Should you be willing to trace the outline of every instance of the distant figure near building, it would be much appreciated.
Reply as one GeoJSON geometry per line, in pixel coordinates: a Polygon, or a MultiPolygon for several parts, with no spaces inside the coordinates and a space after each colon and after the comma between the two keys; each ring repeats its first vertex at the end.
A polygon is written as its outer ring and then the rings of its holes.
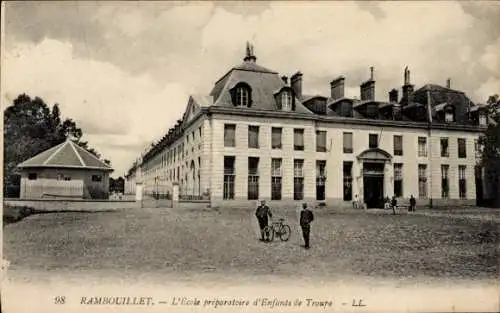
{"type": "Polygon", "coordinates": [[[397,205],[397,203],[396,196],[393,196],[392,199],[391,204],[393,212],[393,216],[394,215],[396,214],[396,210],[395,212],[397,205]]]}
{"type": "Polygon", "coordinates": [[[269,240],[268,239],[268,235],[267,233],[266,235],[264,230],[267,225],[268,227],[268,217],[272,218],[272,214],[270,209],[266,204],[265,200],[262,200],[260,205],[257,207],[256,214],[257,219],[259,224],[261,236],[261,241],[269,240]]]}
{"type": "Polygon", "coordinates": [[[314,218],[313,211],[309,210],[306,203],[303,203],[302,212],[301,210],[300,219],[300,225],[302,229],[304,241],[305,243],[305,248],[308,249],[310,248],[310,225],[314,218]]]}
{"type": "Polygon", "coordinates": [[[413,195],[413,193],[410,198],[410,212],[415,212],[416,206],[416,200],[413,195]]]}

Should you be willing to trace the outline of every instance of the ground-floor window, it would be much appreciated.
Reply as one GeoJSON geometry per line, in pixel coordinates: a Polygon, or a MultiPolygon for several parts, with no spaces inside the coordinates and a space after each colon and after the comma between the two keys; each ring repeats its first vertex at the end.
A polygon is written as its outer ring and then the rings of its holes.
{"type": "Polygon", "coordinates": [[[395,163],[394,166],[394,196],[398,197],[402,197],[403,195],[403,164],[399,163],[395,163]]]}
{"type": "Polygon", "coordinates": [[[448,177],[449,171],[449,166],[447,165],[442,165],[441,168],[442,179],[441,184],[441,196],[444,200],[445,199],[449,198],[449,175],[448,177]]]}
{"type": "Polygon", "coordinates": [[[272,159],[271,170],[271,199],[274,200],[281,200],[282,196],[282,173],[281,169],[282,165],[282,159],[280,158],[274,158],[272,159]]]}
{"type": "Polygon", "coordinates": [[[466,183],[466,166],[464,165],[459,165],[459,198],[462,199],[466,199],[467,188],[466,183]]]}
{"type": "Polygon", "coordinates": [[[296,159],[295,161],[294,159],[294,200],[303,200],[304,196],[304,175],[303,170],[304,160],[300,159],[296,159]]]}
{"type": "Polygon", "coordinates": [[[257,200],[259,197],[259,175],[258,171],[259,159],[258,157],[249,157],[248,160],[248,196],[247,194],[248,200],[257,200]]]}
{"type": "Polygon", "coordinates": [[[351,201],[352,199],[352,162],[347,161],[343,163],[343,200],[346,201],[351,201]]]}
{"type": "Polygon", "coordinates": [[[426,198],[427,196],[427,165],[423,164],[419,164],[418,167],[418,180],[419,194],[419,198],[426,198]]]}
{"type": "Polygon", "coordinates": [[[225,156],[224,159],[224,171],[223,194],[223,199],[226,200],[230,200],[234,199],[235,193],[235,157],[233,156],[225,156]]]}
{"type": "Polygon", "coordinates": [[[316,200],[321,201],[325,200],[325,193],[326,171],[326,161],[324,160],[319,160],[317,161],[316,162],[316,200]]]}

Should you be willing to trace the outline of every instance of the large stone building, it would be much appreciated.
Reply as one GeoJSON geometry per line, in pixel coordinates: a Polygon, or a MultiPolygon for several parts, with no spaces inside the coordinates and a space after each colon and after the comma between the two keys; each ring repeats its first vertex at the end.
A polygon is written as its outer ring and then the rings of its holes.
{"type": "Polygon", "coordinates": [[[173,183],[179,183],[181,196],[208,197],[215,204],[241,202],[258,199],[267,199],[273,201],[325,201],[329,206],[349,205],[357,194],[369,207],[381,207],[384,196],[409,198],[413,194],[421,206],[430,202],[434,205],[454,203],[475,204],[476,198],[483,196],[481,172],[477,166],[478,150],[477,140],[488,124],[487,112],[483,106],[473,104],[463,92],[452,89],[450,80],[443,86],[428,84],[416,89],[412,83],[409,70],[405,69],[401,98],[397,89],[390,91],[387,100],[376,99],[374,73],[372,68],[367,80],[360,85],[360,100],[344,96],[345,78],[341,76],[331,81],[331,95],[307,95],[302,90],[303,73],[297,72],[289,80],[274,71],[258,65],[251,45],[247,45],[246,55],[242,64],[232,68],[216,82],[209,95],[194,95],[190,97],[183,117],[142,159],[139,169],[142,173],[140,180],[146,194],[169,188],[173,183]]]}

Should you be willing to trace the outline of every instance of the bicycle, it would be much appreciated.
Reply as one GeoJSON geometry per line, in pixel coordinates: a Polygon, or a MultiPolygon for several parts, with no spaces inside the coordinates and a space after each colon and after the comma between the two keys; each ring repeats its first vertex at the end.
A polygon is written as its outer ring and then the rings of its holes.
{"type": "Polygon", "coordinates": [[[273,241],[276,234],[279,237],[281,241],[288,241],[290,237],[291,233],[291,229],[290,226],[284,223],[285,219],[281,218],[276,222],[274,222],[264,228],[265,235],[266,234],[267,234],[269,241],[273,241]]]}

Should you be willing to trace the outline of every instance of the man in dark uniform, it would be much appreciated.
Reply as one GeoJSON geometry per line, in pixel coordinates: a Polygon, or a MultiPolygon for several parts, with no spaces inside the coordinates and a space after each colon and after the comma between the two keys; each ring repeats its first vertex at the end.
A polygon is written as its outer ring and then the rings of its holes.
{"type": "Polygon", "coordinates": [[[397,200],[395,194],[392,198],[391,202],[391,206],[393,211],[393,215],[396,215],[397,200]]]}
{"type": "Polygon", "coordinates": [[[261,234],[261,241],[265,241],[267,239],[268,235],[267,233],[265,237],[264,230],[267,225],[268,227],[268,217],[272,218],[272,214],[270,209],[266,204],[265,200],[262,200],[260,205],[257,208],[256,212],[256,216],[258,220],[259,225],[261,234]]]}
{"type": "Polygon", "coordinates": [[[312,211],[308,209],[307,204],[303,202],[303,206],[300,215],[300,225],[302,229],[303,236],[305,243],[305,248],[308,249],[310,248],[310,244],[309,240],[310,236],[310,223],[314,220],[314,216],[312,211]]]}
{"type": "Polygon", "coordinates": [[[409,211],[411,212],[415,212],[416,202],[416,200],[412,194],[409,201],[410,203],[410,209],[409,211]]]}

